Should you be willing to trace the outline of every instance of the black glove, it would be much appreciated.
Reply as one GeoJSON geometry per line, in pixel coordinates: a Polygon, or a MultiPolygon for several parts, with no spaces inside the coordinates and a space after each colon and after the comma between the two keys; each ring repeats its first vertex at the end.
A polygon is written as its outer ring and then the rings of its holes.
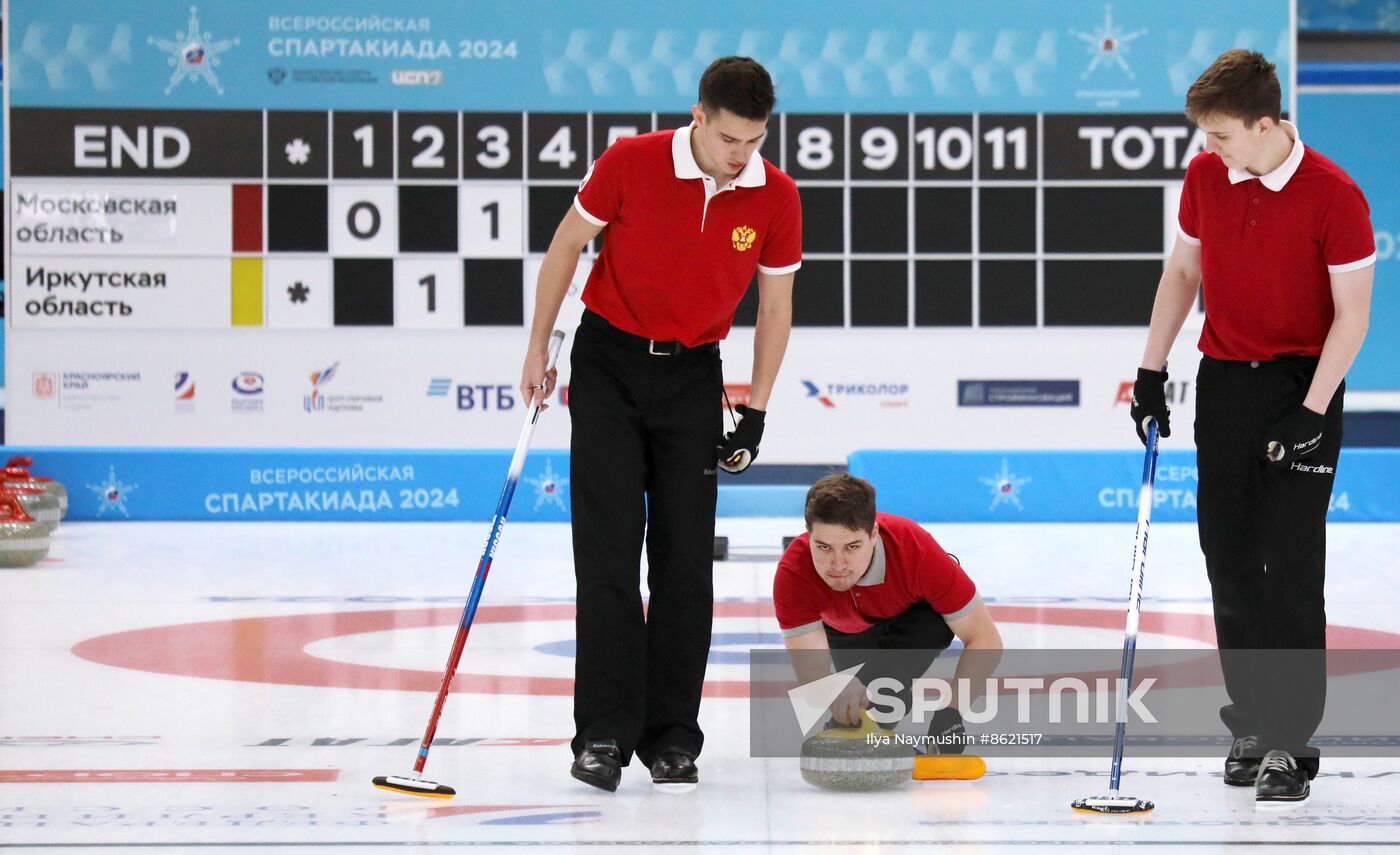
{"type": "Polygon", "coordinates": [[[952,707],[946,707],[936,711],[929,726],[928,734],[931,738],[928,753],[947,754],[963,754],[965,749],[966,732],[963,718],[957,709],[952,707]]]}
{"type": "Polygon", "coordinates": [[[1280,468],[1286,467],[1296,460],[1314,453],[1320,447],[1324,426],[1324,415],[1316,413],[1305,406],[1300,406],[1295,412],[1271,426],[1265,433],[1265,456],[1270,463],[1280,468]]]}
{"type": "Polygon", "coordinates": [[[1168,374],[1165,369],[1159,372],[1139,367],[1133,389],[1133,398],[1130,413],[1139,438],[1145,446],[1147,441],[1146,419],[1150,417],[1157,422],[1159,437],[1166,438],[1171,435],[1170,424],[1170,409],[1165,402],[1165,384],[1168,378],[1168,374]]]}
{"type": "Polygon", "coordinates": [[[734,431],[725,434],[720,445],[715,448],[719,467],[732,474],[743,473],[757,456],[764,428],[765,411],[754,409],[741,404],[736,407],[739,418],[734,431]]]}

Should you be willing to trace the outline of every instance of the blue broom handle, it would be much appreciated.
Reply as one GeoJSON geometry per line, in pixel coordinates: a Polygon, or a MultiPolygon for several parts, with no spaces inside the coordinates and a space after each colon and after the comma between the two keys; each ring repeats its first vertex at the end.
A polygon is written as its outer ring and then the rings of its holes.
{"type": "Polygon", "coordinates": [[[1149,418],[1147,422],[1146,441],[1142,478],[1138,502],[1138,516],[1131,573],[1123,653],[1118,690],[1114,752],[1111,771],[1110,792],[1117,793],[1119,789],[1128,710],[1128,696],[1130,692],[1140,614],[1150,517],[1153,503],[1153,491],[1158,451],[1158,426],[1156,420],[1149,418]]]}

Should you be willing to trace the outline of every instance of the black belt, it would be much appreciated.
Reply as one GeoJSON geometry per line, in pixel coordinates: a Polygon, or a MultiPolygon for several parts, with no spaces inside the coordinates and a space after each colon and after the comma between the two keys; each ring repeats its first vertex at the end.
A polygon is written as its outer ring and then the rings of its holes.
{"type": "Polygon", "coordinates": [[[1247,367],[1253,369],[1278,370],[1307,370],[1315,368],[1320,360],[1320,356],[1309,356],[1294,354],[1282,354],[1266,360],[1221,360],[1202,354],[1202,361],[1217,364],[1222,366],[1247,367]]]}
{"type": "Polygon", "coordinates": [[[678,341],[658,341],[635,335],[620,329],[613,325],[600,315],[586,308],[582,317],[582,325],[606,334],[618,341],[638,349],[652,356],[672,356],[690,352],[713,351],[717,346],[717,342],[711,342],[691,347],[687,347],[678,341]]]}

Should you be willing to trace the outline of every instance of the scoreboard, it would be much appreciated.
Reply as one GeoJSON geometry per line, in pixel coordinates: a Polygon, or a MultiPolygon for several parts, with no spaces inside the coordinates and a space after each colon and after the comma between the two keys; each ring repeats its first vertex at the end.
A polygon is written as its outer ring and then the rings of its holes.
{"type": "MultiPolygon", "coordinates": [[[[187,111],[141,112],[15,109],[11,152],[17,328],[175,329],[249,327],[280,329],[375,326],[408,329],[520,326],[526,321],[526,259],[542,256],[588,165],[618,138],[682,125],[681,115],[187,111]]],[[[1185,164],[1203,145],[1203,135],[1178,116],[782,114],[774,116],[761,152],[798,180],[804,208],[804,260],[793,320],[798,327],[1026,327],[1142,325],[1149,313],[1157,275],[1174,230],[1175,194],[1185,164]]],[[[737,323],[752,325],[757,300],[748,299],[737,323]]]]}
{"type": "MultiPolygon", "coordinates": [[[[8,129],[9,431],[16,442],[83,445],[404,446],[506,446],[512,442],[520,410],[514,391],[540,262],[589,165],[618,138],[685,126],[699,64],[669,96],[530,98],[510,110],[503,97],[438,97],[407,110],[380,94],[328,105],[290,98],[272,70],[241,103],[174,104],[93,92],[79,105],[56,90],[12,98],[8,129]],[[99,427],[122,426],[121,442],[99,427]]],[[[752,50],[776,72],[780,103],[760,153],[797,180],[804,211],[803,259],[794,294],[794,336],[774,400],[767,461],[828,462],[858,447],[1028,447],[1120,445],[1119,389],[1136,365],[1162,264],[1172,245],[1180,180],[1205,139],[1178,111],[1150,99],[1100,92],[1066,105],[1053,98],[929,98],[791,97],[804,72],[752,50]],[[1044,406],[1048,433],[1028,436],[1007,406],[1044,406]]],[[[757,288],[750,287],[725,350],[726,380],[740,396],[748,377],[757,288]]],[[[586,251],[559,326],[571,332],[581,308],[577,294],[599,245],[586,251]]],[[[1190,78],[1229,43],[1182,50],[1190,78]]],[[[1189,377],[1195,343],[1188,327],[1172,376],[1189,377]]],[[[541,424],[543,443],[565,444],[567,419],[541,424]]]]}

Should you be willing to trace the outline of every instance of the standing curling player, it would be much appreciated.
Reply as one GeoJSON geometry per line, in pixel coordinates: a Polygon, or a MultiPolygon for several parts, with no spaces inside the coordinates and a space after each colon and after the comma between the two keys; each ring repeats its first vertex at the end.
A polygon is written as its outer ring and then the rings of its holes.
{"type": "Polygon", "coordinates": [[[1368,206],[1359,188],[1339,167],[1302,143],[1295,125],[1280,120],[1280,85],[1273,66],[1259,53],[1236,49],[1222,54],[1187,91],[1186,114],[1206,135],[1206,149],[1188,165],[1179,212],[1179,234],[1156,293],[1144,357],[1134,389],[1133,419],[1141,439],[1148,416],[1157,419],[1162,437],[1170,436],[1163,364],[1201,287],[1206,311],[1197,384],[1198,530],[1212,591],[1215,623],[1229,698],[1220,714],[1235,738],[1223,777],[1228,785],[1253,786],[1258,801],[1297,801],[1307,798],[1319,765],[1318,752],[1307,745],[1321,719],[1325,698],[1325,521],[1342,439],[1343,380],[1366,335],[1376,254],[1368,206]],[[1237,651],[1284,651],[1261,656],[1237,651]]]}
{"type": "Polygon", "coordinates": [[[776,99],[769,73],[750,58],[728,57],[717,60],[702,74],[691,126],[617,141],[595,162],[553,238],[539,275],[534,316],[520,387],[526,399],[551,393],[556,378],[545,371],[548,338],[582,250],[601,230],[606,238],[582,295],[586,310],[572,346],[570,387],[572,526],[577,589],[574,778],[612,792],[634,753],[650,768],[654,784],[695,783],[703,737],[697,716],[711,638],[713,549],[718,467],[737,474],[758,454],[767,404],[790,334],[793,278],[801,262],[801,207],[795,183],[757,153],[776,99]],[[732,432],[723,434],[723,380],[718,347],[756,270],[759,294],[750,401],[732,432]],[[645,616],[639,589],[639,560],[645,539],[650,597],[645,616]]]}

